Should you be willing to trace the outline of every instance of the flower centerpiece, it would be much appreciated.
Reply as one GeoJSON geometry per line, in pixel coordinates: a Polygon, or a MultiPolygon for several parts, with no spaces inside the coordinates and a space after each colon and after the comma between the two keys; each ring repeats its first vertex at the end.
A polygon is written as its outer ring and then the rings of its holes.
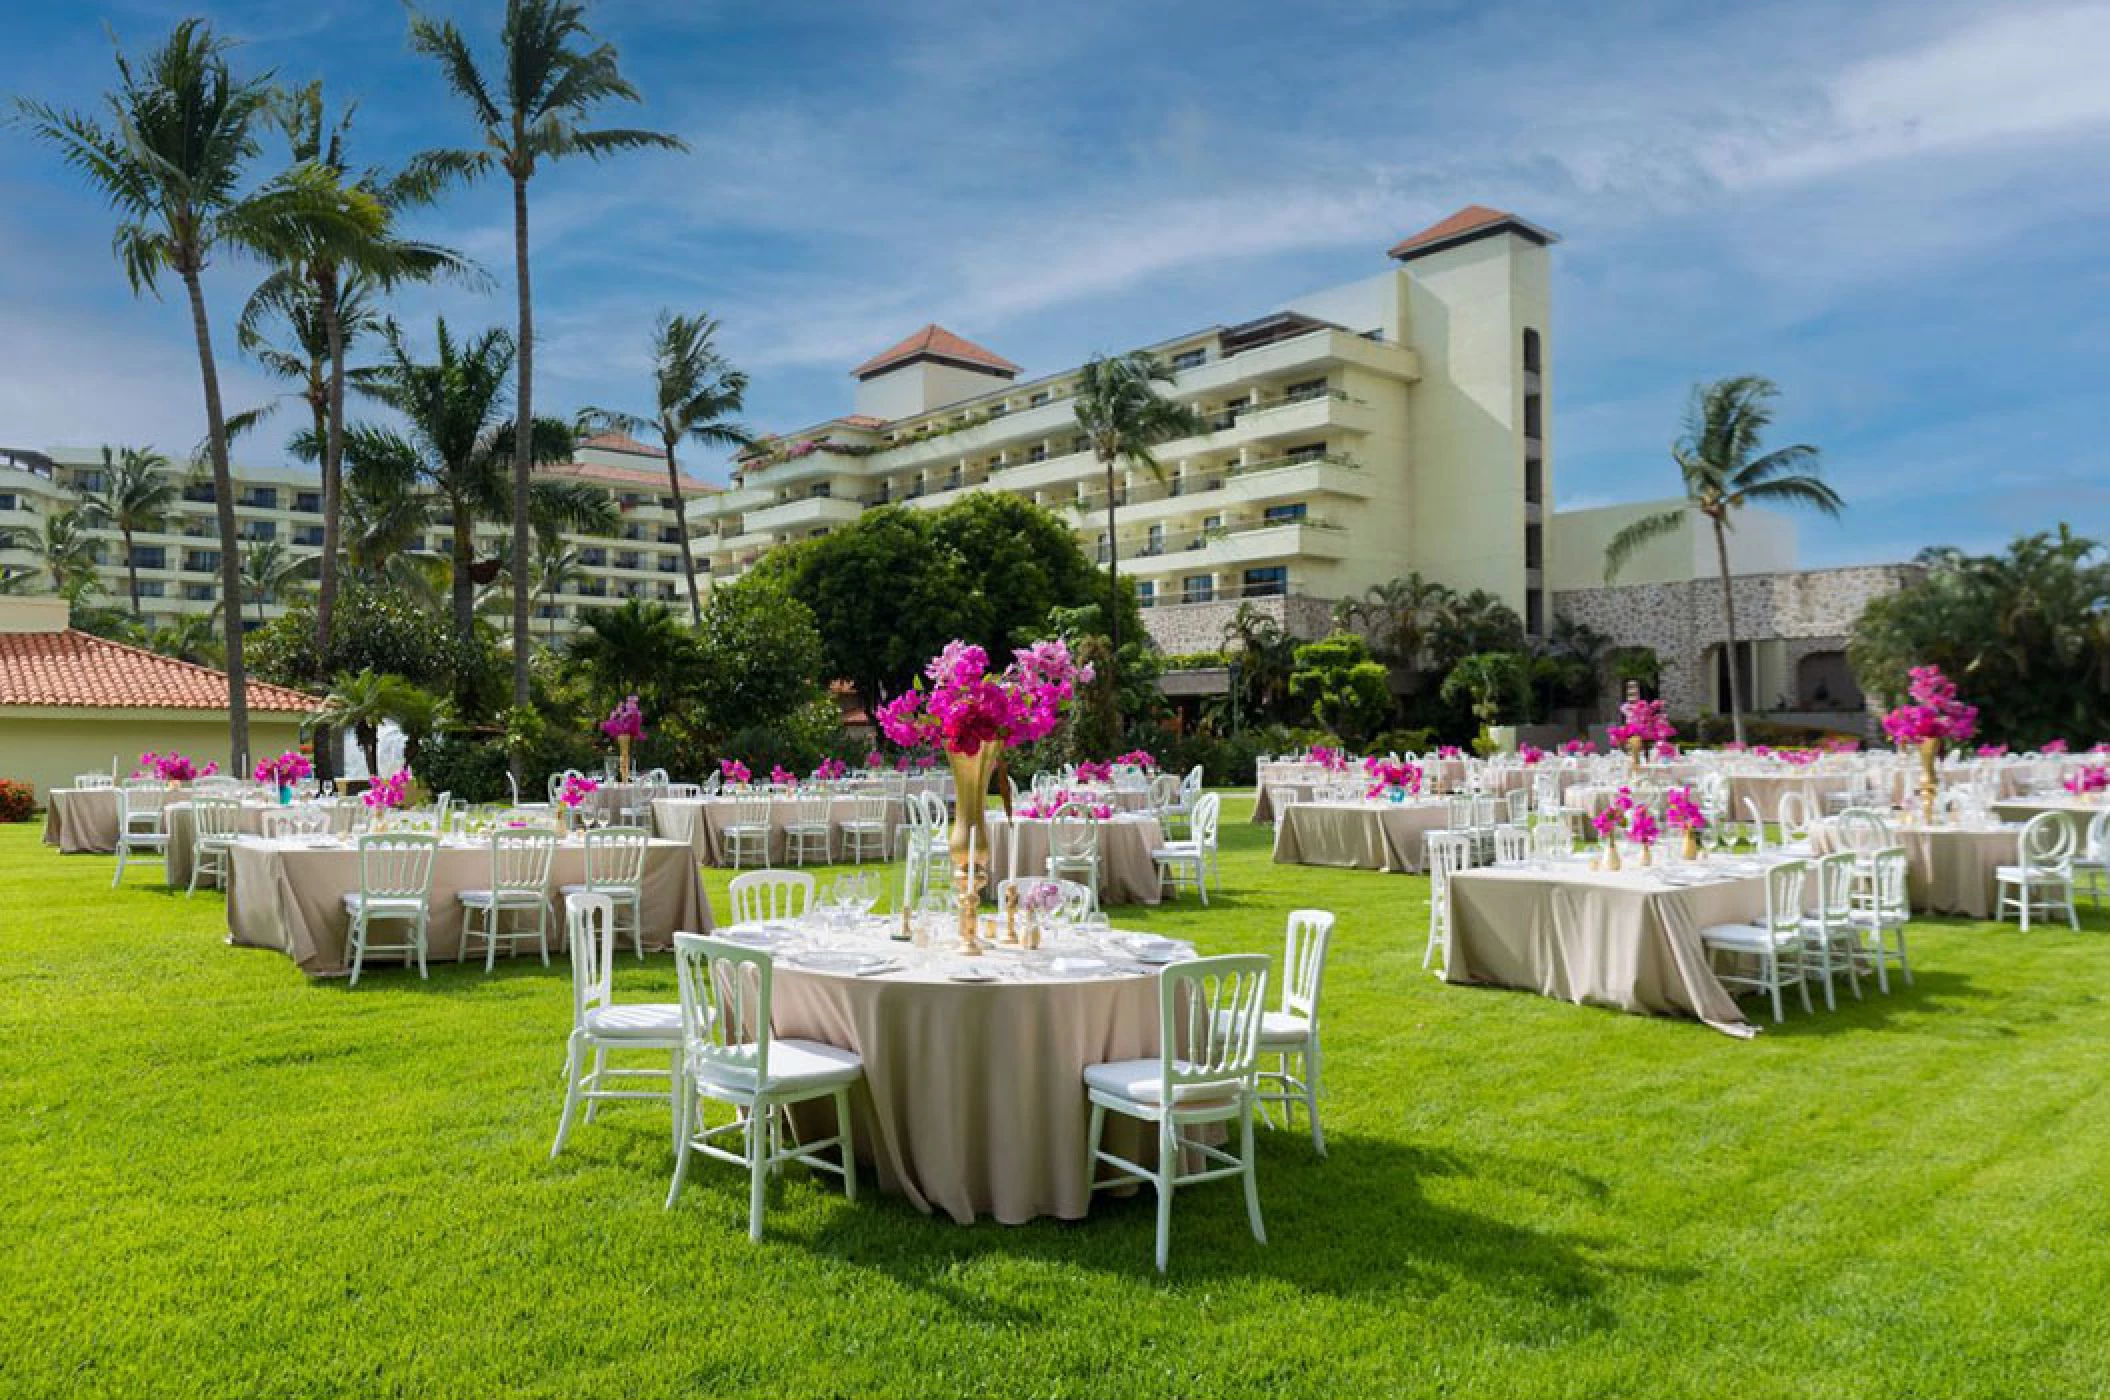
{"type": "Polygon", "coordinates": [[[876,748],[867,753],[864,760],[864,768],[871,771],[877,771],[883,769],[886,765],[885,755],[876,748]]]}
{"type": "Polygon", "coordinates": [[[405,767],[386,777],[374,780],[362,795],[362,800],[372,817],[376,829],[383,828],[389,814],[405,806],[409,799],[412,777],[411,771],[405,767]]]}
{"type": "Polygon", "coordinates": [[[1365,760],[1364,768],[1372,783],[1365,793],[1368,798],[1401,802],[1409,795],[1420,795],[1424,776],[1423,770],[1413,763],[1373,756],[1365,760]]]}
{"type": "Polygon", "coordinates": [[[2038,752],[2045,755],[2062,755],[2070,752],[2070,744],[2063,738],[2055,738],[2042,744],[2038,752]]]}
{"type": "Polygon", "coordinates": [[[1628,834],[1641,850],[1641,865],[1645,867],[1652,863],[1652,850],[1661,833],[1660,828],[1652,812],[1646,806],[1637,804],[1628,817],[1628,834]]]}
{"type": "Polygon", "coordinates": [[[976,918],[989,848],[984,822],[988,787],[1001,768],[1006,749],[1043,738],[1053,731],[1077,687],[1093,678],[1091,666],[1074,662],[1063,642],[1051,639],[1014,651],[1011,665],[992,675],[986,650],[955,639],[925,666],[929,689],[918,686],[882,706],[878,718],[883,733],[894,742],[911,749],[934,743],[942,748],[956,781],[956,814],[950,839],[960,917],[961,952],[976,953],[976,918]]]}
{"type": "Polygon", "coordinates": [[[1575,757],[1596,753],[1596,744],[1592,740],[1585,738],[1577,738],[1563,742],[1558,749],[1559,754],[1565,757],[1575,757]]]}
{"type": "Polygon", "coordinates": [[[618,747],[618,780],[627,783],[630,779],[630,753],[632,740],[642,740],[644,733],[642,712],[637,694],[630,694],[601,723],[601,731],[616,739],[618,747]]]}
{"type": "Polygon", "coordinates": [[[723,784],[730,786],[743,786],[752,782],[751,770],[742,761],[730,758],[720,759],[719,768],[723,784]]]}
{"type": "Polygon", "coordinates": [[[2110,765],[2098,764],[2083,766],[2062,780],[2067,791],[2077,797],[2087,797],[2110,791],[2110,765]]]}
{"type": "Polygon", "coordinates": [[[1697,859],[1700,854],[1699,833],[1707,829],[1709,824],[1705,812],[1694,799],[1688,787],[1678,787],[1670,790],[1665,797],[1665,824],[1683,831],[1682,858],[1689,861],[1697,859]]]}
{"type": "Polygon", "coordinates": [[[219,771],[217,761],[208,761],[201,766],[176,750],[165,753],[146,751],[140,754],[139,767],[134,770],[133,777],[154,777],[173,786],[203,777],[216,775],[219,771]]]}
{"type": "Polygon", "coordinates": [[[294,784],[313,775],[313,765],[309,758],[297,751],[287,751],[275,757],[262,760],[255,765],[253,777],[256,782],[274,787],[282,805],[291,803],[294,784]]]}
{"type": "Polygon", "coordinates": [[[848,770],[847,764],[839,758],[830,757],[822,760],[813,772],[812,776],[815,781],[824,783],[838,781],[847,776],[848,770]]]}
{"type": "Polygon", "coordinates": [[[1900,748],[1916,747],[1921,767],[1920,793],[1923,819],[1931,826],[1937,792],[1936,762],[1944,744],[1968,742],[1976,733],[1977,708],[1960,702],[1956,687],[1937,666],[1912,667],[1908,684],[1909,702],[1886,713],[1881,720],[1884,731],[1900,748]]]}
{"type": "Polygon", "coordinates": [[[1978,746],[1974,752],[1975,756],[1981,759],[1995,759],[2007,756],[2010,746],[2003,744],[1984,744],[1978,746]]]}
{"type": "Polygon", "coordinates": [[[1608,803],[1592,817],[1591,824],[1603,845],[1602,868],[1617,872],[1621,867],[1618,834],[1627,828],[1632,815],[1638,807],[1630,788],[1622,786],[1608,803]]]}
{"type": "Polygon", "coordinates": [[[1349,757],[1346,751],[1331,746],[1314,744],[1310,747],[1305,760],[1330,773],[1339,773],[1347,771],[1349,764],[1349,757]]]}
{"type": "Polygon", "coordinates": [[[1113,761],[1115,765],[1137,768],[1145,772],[1155,772],[1159,765],[1154,756],[1147,751],[1137,749],[1117,756],[1113,761]]]}
{"type": "Polygon", "coordinates": [[[580,807],[592,798],[599,788],[598,781],[577,773],[570,773],[565,777],[557,795],[557,800],[563,810],[567,827],[576,821],[580,807]]]}
{"type": "Polygon", "coordinates": [[[1677,731],[1667,718],[1664,701],[1636,698],[1622,704],[1623,723],[1609,728],[1607,737],[1612,744],[1626,748],[1637,765],[1641,762],[1645,748],[1660,751],[1660,746],[1676,739],[1677,731]]]}
{"type": "Polygon", "coordinates": [[[1075,774],[1078,782],[1088,784],[1104,784],[1111,781],[1113,768],[1112,762],[1084,761],[1076,765],[1075,774]]]}
{"type": "Polygon", "coordinates": [[[1542,762],[1547,756],[1547,752],[1535,745],[1526,742],[1519,745],[1517,752],[1519,759],[1524,766],[1535,766],[1542,762]]]}
{"type": "Polygon", "coordinates": [[[797,775],[780,764],[774,764],[770,774],[770,780],[772,785],[779,788],[792,788],[797,786],[797,775]]]}

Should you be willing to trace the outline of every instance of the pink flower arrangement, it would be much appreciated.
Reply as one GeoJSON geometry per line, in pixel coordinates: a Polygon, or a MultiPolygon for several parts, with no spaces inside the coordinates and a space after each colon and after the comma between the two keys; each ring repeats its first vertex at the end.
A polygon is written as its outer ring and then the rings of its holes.
{"type": "Polygon", "coordinates": [[[1076,778],[1081,784],[1106,783],[1111,781],[1113,765],[1109,762],[1084,761],[1076,764],[1076,778]]]}
{"type": "Polygon", "coordinates": [[[2064,787],[2076,797],[2110,790],[2110,765],[2089,765],[2080,769],[2063,780],[2064,787]]]}
{"type": "Polygon", "coordinates": [[[938,761],[935,754],[925,753],[916,757],[913,764],[917,768],[927,770],[935,767],[938,761]]]}
{"type": "Polygon", "coordinates": [[[883,768],[886,764],[884,755],[876,749],[869,752],[865,757],[863,766],[869,770],[877,770],[883,768]]]}
{"type": "Polygon", "coordinates": [[[1324,745],[1312,745],[1306,754],[1306,761],[1313,764],[1330,773],[1338,773],[1347,771],[1349,764],[1349,756],[1344,750],[1324,745]]]}
{"type": "Polygon", "coordinates": [[[971,756],[991,741],[1009,747],[1041,739],[1053,731],[1076,686],[1092,681],[1093,668],[1073,661],[1061,640],[1045,640],[1014,651],[1012,664],[992,677],[986,651],[955,639],[924,669],[932,688],[911,690],[880,707],[878,719],[884,734],[909,749],[936,742],[952,753],[971,756]]]}
{"type": "Polygon", "coordinates": [[[2067,740],[2060,738],[2055,738],[2040,746],[2039,752],[2045,754],[2064,754],[2070,752],[2070,746],[2067,740]]]}
{"type": "Polygon", "coordinates": [[[1365,795],[1371,798],[1384,798],[1393,790],[1412,795],[1419,795],[1424,777],[1423,769],[1411,763],[1373,757],[1365,760],[1365,769],[1372,782],[1365,795]]]}
{"type": "Polygon", "coordinates": [[[1544,760],[1547,756],[1546,751],[1530,743],[1521,743],[1518,748],[1517,753],[1522,764],[1526,766],[1535,766],[1544,760]]]}
{"type": "Polygon", "coordinates": [[[1860,747],[1860,740],[1847,736],[1832,736],[1823,740],[1819,747],[1824,753],[1843,754],[1857,752],[1860,747]]]}
{"type": "Polygon", "coordinates": [[[1464,750],[1458,745],[1447,744],[1439,746],[1438,757],[1442,759],[1458,759],[1464,756],[1464,750]]]}
{"type": "Polygon", "coordinates": [[[362,795],[362,801],[369,810],[376,811],[397,809],[405,805],[409,797],[409,788],[412,777],[410,770],[401,768],[397,772],[373,782],[362,795]]]}
{"type": "Polygon", "coordinates": [[[1776,752],[1774,756],[1780,761],[1796,767],[1805,767],[1815,763],[1821,758],[1817,752],[1805,749],[1784,749],[1776,752]]]}
{"type": "Polygon", "coordinates": [[[1646,806],[1636,806],[1630,814],[1628,825],[1629,836],[1635,843],[1645,848],[1652,847],[1660,837],[1660,829],[1651,811],[1646,806]]]}
{"type": "Polygon", "coordinates": [[[1044,914],[1053,913],[1061,908],[1063,901],[1063,891],[1057,881],[1043,880],[1024,885],[1018,900],[1018,908],[1027,912],[1044,914]]]}
{"type": "Polygon", "coordinates": [[[1672,788],[1665,796],[1665,822],[1669,826],[1697,833],[1706,829],[1709,824],[1704,811],[1693,798],[1690,789],[1686,787],[1672,788]]]}
{"type": "Polygon", "coordinates": [[[1558,751],[1562,756],[1577,756],[1595,753],[1597,745],[1592,740],[1585,738],[1567,740],[1559,746],[1558,751]]]}
{"type": "Polygon", "coordinates": [[[219,771],[217,761],[208,761],[201,767],[179,752],[173,751],[163,754],[145,750],[139,757],[140,768],[134,770],[133,777],[153,776],[167,782],[186,782],[199,777],[216,775],[219,771]]]}
{"type": "Polygon", "coordinates": [[[1622,786],[1610,801],[1592,817],[1591,824],[1601,839],[1609,840],[1617,832],[1627,827],[1632,814],[1638,809],[1630,788],[1622,786]]]}
{"type": "Polygon", "coordinates": [[[2009,747],[2004,744],[1984,744],[1978,746],[1974,751],[1975,756],[1982,759],[1991,759],[2005,757],[2009,752],[2009,747]]]}
{"type": "Polygon", "coordinates": [[[2093,754],[2110,754],[2110,741],[2103,741],[2092,746],[2089,752],[2093,754]]]}
{"type": "Polygon", "coordinates": [[[1653,752],[1655,757],[1660,761],[1667,761],[1675,759],[1680,756],[1681,750],[1676,743],[1668,739],[1661,739],[1655,744],[1653,752]]]}
{"type": "Polygon", "coordinates": [[[608,717],[602,721],[600,726],[603,732],[612,738],[628,738],[641,741],[645,734],[641,709],[638,695],[631,694],[612,710],[608,717]]]}
{"type": "Polygon", "coordinates": [[[720,760],[719,769],[723,782],[731,784],[749,784],[752,780],[752,774],[748,767],[740,760],[728,758],[720,760]]]}
{"type": "Polygon", "coordinates": [[[1625,722],[1608,730],[1608,739],[1615,745],[1623,746],[1637,739],[1645,745],[1653,745],[1675,739],[1677,731],[1667,719],[1664,702],[1660,700],[1634,699],[1621,706],[1625,722]]]}
{"type": "Polygon", "coordinates": [[[297,751],[287,751],[275,757],[262,760],[255,765],[253,777],[256,782],[278,787],[287,787],[312,775],[313,765],[307,757],[297,751]]]}
{"type": "Polygon", "coordinates": [[[812,776],[816,781],[825,782],[836,781],[845,777],[848,771],[847,764],[841,759],[830,757],[823,760],[815,769],[812,776]]]}
{"type": "Polygon", "coordinates": [[[1114,814],[1110,804],[1090,801],[1065,789],[1057,789],[1044,800],[1036,800],[1023,805],[1019,810],[1019,816],[1030,819],[1050,819],[1058,815],[1064,808],[1074,806],[1081,807],[1097,820],[1109,820],[1114,814]]]}
{"type": "Polygon", "coordinates": [[[797,781],[796,775],[778,763],[772,767],[770,778],[772,784],[779,787],[791,787],[796,785],[797,781]]]}
{"type": "Polygon", "coordinates": [[[575,811],[591,797],[600,788],[597,781],[579,774],[568,774],[561,786],[557,800],[566,807],[575,811]]]}
{"type": "Polygon", "coordinates": [[[1910,702],[1883,715],[1882,725],[1886,734],[1899,746],[1968,741],[1976,732],[1977,708],[1960,702],[1954,683],[1947,679],[1937,666],[1912,667],[1908,687],[1910,702]]]}
{"type": "Polygon", "coordinates": [[[1134,767],[1149,771],[1156,771],[1158,763],[1154,756],[1146,751],[1138,749],[1119,755],[1113,760],[1116,765],[1134,767]]]}

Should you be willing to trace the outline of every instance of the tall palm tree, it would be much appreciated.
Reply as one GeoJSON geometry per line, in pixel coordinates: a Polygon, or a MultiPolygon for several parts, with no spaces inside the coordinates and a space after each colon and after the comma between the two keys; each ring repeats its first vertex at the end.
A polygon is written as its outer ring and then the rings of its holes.
{"type": "Polygon", "coordinates": [[[372,293],[410,282],[476,275],[473,265],[451,249],[398,236],[392,224],[403,209],[430,203],[439,190],[440,175],[416,163],[402,173],[351,169],[349,147],[354,105],[347,105],[333,121],[327,113],[320,81],[277,94],[269,113],[287,137],[292,159],[343,189],[371,200],[381,218],[355,238],[311,224],[296,226],[274,253],[279,264],[251,298],[251,306],[278,310],[304,329],[301,379],[316,421],[322,489],[323,525],[316,606],[318,655],[329,656],[334,617],[341,529],[344,413],[348,341],[376,324],[371,305],[372,293]]]}
{"type": "MultiPolygon", "coordinates": [[[[617,128],[587,129],[583,124],[596,108],[612,102],[640,102],[639,93],[620,73],[616,49],[595,37],[585,22],[585,5],[574,0],[507,0],[496,83],[488,79],[456,25],[411,12],[411,48],[437,61],[447,86],[468,106],[481,140],[478,146],[427,153],[420,164],[438,174],[474,179],[500,169],[511,184],[517,303],[518,380],[512,473],[512,557],[526,559],[531,551],[529,499],[533,465],[533,323],[529,249],[529,184],[543,163],[582,154],[596,160],[639,148],[686,149],[676,138],[651,131],[617,128]]],[[[529,592],[520,588],[513,599],[514,705],[529,704],[529,592]]]]}
{"type": "Polygon", "coordinates": [[[695,626],[702,626],[702,607],[686,524],[683,482],[677,460],[677,447],[687,437],[709,446],[736,448],[751,445],[755,438],[745,427],[729,419],[741,411],[748,378],[728,363],[712,343],[719,324],[706,314],[688,317],[662,311],[655,326],[653,345],[656,409],[650,417],[594,407],[583,412],[587,423],[615,428],[634,435],[657,434],[662,446],[674,507],[682,561],[695,626]]]}
{"type": "Polygon", "coordinates": [[[137,566],[134,554],[134,534],[162,531],[182,491],[166,457],[152,449],[125,448],[114,450],[106,444],[102,449],[101,489],[83,494],[83,501],[93,522],[117,527],[122,537],[131,607],[135,619],[142,617],[137,566]]]}
{"type": "Polygon", "coordinates": [[[1117,357],[1095,356],[1081,370],[1073,402],[1074,414],[1105,474],[1110,639],[1115,656],[1119,649],[1118,559],[1116,466],[1140,468],[1161,482],[1166,472],[1151,450],[1165,441],[1203,431],[1203,419],[1192,407],[1161,397],[1156,385],[1173,381],[1175,372],[1148,352],[1140,351],[1117,357]]]}
{"type": "Polygon", "coordinates": [[[44,518],[41,532],[30,540],[27,547],[36,553],[43,568],[50,575],[52,592],[69,595],[93,589],[99,557],[98,545],[88,532],[88,523],[79,507],[50,512],[44,518]]]}
{"type": "Polygon", "coordinates": [[[532,592],[545,598],[549,612],[547,642],[553,649],[557,641],[557,597],[564,589],[590,577],[580,551],[559,539],[547,540],[538,538],[530,572],[532,592]]]}
{"type": "Polygon", "coordinates": [[[1761,453],[1761,441],[1773,418],[1777,386],[1764,377],[1745,375],[1694,386],[1682,433],[1671,450],[1682,476],[1685,499],[1676,507],[1639,518],[1617,533],[1606,547],[1605,576],[1609,584],[1642,545],[1678,529],[1688,515],[1698,514],[1711,525],[1717,553],[1724,617],[1731,719],[1736,742],[1744,741],[1743,703],[1732,580],[1727,542],[1735,512],[1750,504],[1808,508],[1835,519],[1843,509],[1843,499],[1820,476],[1818,448],[1801,443],[1761,453]]]}
{"type": "Polygon", "coordinates": [[[597,693],[617,698],[633,693],[641,694],[648,709],[662,710],[675,704],[686,688],[696,662],[697,633],[681,626],[674,612],[663,603],[631,599],[612,609],[594,609],[570,643],[570,658],[585,672],[597,693]]]}
{"type": "Polygon", "coordinates": [[[1446,585],[1426,579],[1418,571],[1369,587],[1361,599],[1344,599],[1335,606],[1336,625],[1366,627],[1371,637],[1373,651],[1381,659],[1415,675],[1430,634],[1452,594],[1446,585]]]}
{"type": "MultiPolygon", "coordinates": [[[[371,202],[348,196],[300,165],[255,189],[244,178],[257,149],[256,131],[272,92],[269,77],[237,78],[226,59],[229,44],[198,19],[184,19],[137,69],[120,50],[116,57],[119,85],[104,96],[102,117],[18,99],[19,117],[107,196],[119,216],[113,245],[135,294],[155,290],[163,272],[175,273],[186,290],[200,370],[220,541],[222,598],[239,597],[239,541],[224,414],[202,277],[213,253],[227,249],[262,249],[287,241],[296,227],[348,233],[376,222],[371,202]]],[[[245,665],[238,608],[229,606],[225,625],[231,771],[247,772],[249,747],[245,665]]]]}
{"type": "Polygon", "coordinates": [[[241,567],[244,601],[254,603],[259,623],[264,620],[264,608],[305,576],[313,568],[313,556],[295,553],[274,539],[252,541],[244,552],[241,567]]]}
{"type": "Polygon", "coordinates": [[[217,666],[223,656],[212,619],[204,614],[179,614],[166,625],[154,630],[147,640],[147,644],[152,650],[200,665],[217,666]]]}

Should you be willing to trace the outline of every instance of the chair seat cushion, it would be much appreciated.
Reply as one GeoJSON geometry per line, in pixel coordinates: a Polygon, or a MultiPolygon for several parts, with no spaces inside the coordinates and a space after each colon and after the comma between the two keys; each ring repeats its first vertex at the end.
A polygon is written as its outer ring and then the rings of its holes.
{"type": "Polygon", "coordinates": [[[1154,861],[1161,862],[1199,859],[1201,854],[1199,847],[1189,843],[1174,842],[1152,849],[1151,856],[1154,861]]]}
{"type": "Polygon", "coordinates": [[[694,1067],[695,1078],[701,1083],[748,1091],[764,1088],[776,1092],[831,1088],[856,1082],[863,1074],[862,1059],[854,1052],[816,1041],[793,1039],[771,1039],[769,1051],[769,1079],[766,1086],[756,1086],[753,1075],[737,1067],[704,1062],[694,1067]]]}
{"type": "Polygon", "coordinates": [[[559,894],[565,896],[582,893],[601,893],[618,900],[638,896],[640,892],[640,886],[611,884],[593,885],[578,883],[560,885],[559,894]]]}
{"type": "Polygon", "coordinates": [[[1702,928],[1700,935],[1703,943],[1738,950],[1763,951],[1792,946],[1800,935],[1787,931],[1772,931],[1755,924],[1724,924],[1702,928]]]}
{"type": "Polygon", "coordinates": [[[494,900],[493,891],[485,889],[471,889],[461,891],[458,896],[459,902],[465,906],[475,908],[489,907],[494,904],[506,908],[535,908],[545,903],[545,896],[539,891],[510,890],[501,891],[494,900]]]}
{"type": "Polygon", "coordinates": [[[678,1042],[682,1033],[681,1011],[678,1003],[618,1005],[591,1009],[587,1012],[586,1029],[596,1037],[611,1039],[629,1039],[678,1042]]]}
{"type": "Polygon", "coordinates": [[[363,908],[375,913],[388,913],[417,914],[424,910],[426,902],[423,898],[412,896],[368,896],[360,892],[354,891],[343,894],[343,906],[348,912],[356,914],[363,908]]]}
{"type": "MultiPolygon", "coordinates": [[[[1162,1102],[1163,1083],[1161,1061],[1154,1057],[1090,1064],[1083,1073],[1087,1088],[1139,1103],[1156,1104],[1162,1102]]],[[[1215,1086],[1181,1086],[1176,1093],[1176,1101],[1184,1106],[1232,1102],[1232,1096],[1215,1086]]]]}
{"type": "Polygon", "coordinates": [[[2065,883],[2071,880],[2069,873],[2047,869],[2032,869],[2019,865],[2003,865],[1997,867],[1995,872],[1997,881],[2013,883],[2050,884],[2065,883]]]}

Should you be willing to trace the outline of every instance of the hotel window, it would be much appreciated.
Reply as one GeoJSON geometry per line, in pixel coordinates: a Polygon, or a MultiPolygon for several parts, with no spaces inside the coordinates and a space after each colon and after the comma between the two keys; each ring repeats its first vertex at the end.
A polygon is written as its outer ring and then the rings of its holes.
{"type": "Polygon", "coordinates": [[[1290,401],[1302,401],[1321,397],[1327,393],[1327,380],[1322,377],[1292,384],[1285,390],[1284,399],[1290,401]]]}
{"type": "Polygon", "coordinates": [[[1244,597],[1269,597],[1284,596],[1287,591],[1287,566],[1269,566],[1244,570],[1244,597]]]}
{"type": "Polygon", "coordinates": [[[1034,463],[1045,462],[1048,458],[1048,450],[1045,444],[1035,444],[1028,452],[1028,463],[1034,463]]]}
{"type": "Polygon", "coordinates": [[[1186,576],[1182,580],[1182,601],[1188,603],[1208,602],[1213,600],[1214,592],[1214,575],[1203,574],[1186,576]]]}
{"type": "Polygon", "coordinates": [[[1527,630],[1530,635],[1537,636],[1544,634],[1544,594],[1538,590],[1533,590],[1527,593],[1527,630]]]}
{"type": "Polygon", "coordinates": [[[188,550],[184,558],[185,571],[197,573],[210,573],[218,569],[219,561],[219,551],[201,550],[188,550]]]}
{"type": "Polygon", "coordinates": [[[153,597],[157,598],[165,596],[164,584],[160,581],[142,580],[138,586],[141,597],[153,597]]]}
{"type": "Polygon", "coordinates": [[[322,509],[321,493],[304,491],[296,494],[294,509],[299,512],[308,513],[320,513],[322,509]]]}
{"type": "Polygon", "coordinates": [[[1538,441],[1543,439],[1542,422],[1542,397],[1539,393],[1533,392],[1526,394],[1524,401],[1524,435],[1527,441],[1538,441]]]}
{"type": "Polygon", "coordinates": [[[252,487],[241,499],[241,504],[255,508],[275,509],[277,505],[277,489],[272,487],[252,487]]]}
{"type": "Polygon", "coordinates": [[[1029,399],[1029,407],[1036,407],[1045,404],[1050,401],[1051,395],[1049,391],[1043,390],[1032,394],[1029,399]]]}
{"type": "Polygon", "coordinates": [[[1542,343],[1539,331],[1533,328],[1526,328],[1523,333],[1523,368],[1528,373],[1538,373],[1542,371],[1542,343]]]}
{"type": "Polygon", "coordinates": [[[185,485],[181,496],[186,502],[211,504],[215,501],[214,486],[210,481],[185,485]]]}
{"type": "Polygon", "coordinates": [[[270,541],[276,538],[275,523],[270,521],[250,521],[243,527],[242,538],[252,541],[270,541]]]}
{"type": "Polygon", "coordinates": [[[1289,504],[1270,506],[1264,510],[1263,517],[1266,522],[1275,524],[1299,522],[1307,518],[1308,508],[1306,503],[1299,502],[1289,504]]]}
{"type": "Polygon", "coordinates": [[[141,569],[159,570],[167,567],[165,548],[160,546],[134,546],[131,552],[131,561],[134,566],[141,569]]]}
{"type": "Polygon", "coordinates": [[[215,597],[215,591],[212,585],[199,583],[185,583],[182,595],[186,601],[197,602],[213,602],[215,597]]]}
{"type": "Polygon", "coordinates": [[[0,492],[0,510],[7,510],[11,511],[19,508],[17,494],[0,492]]]}
{"type": "Polygon", "coordinates": [[[1171,367],[1175,372],[1198,367],[1206,363],[1207,353],[1205,348],[1197,348],[1178,353],[1171,358],[1171,367]]]}
{"type": "Polygon", "coordinates": [[[1164,529],[1163,524],[1153,524],[1148,528],[1144,553],[1151,556],[1163,553],[1164,529]]]}
{"type": "Polygon", "coordinates": [[[298,545],[313,546],[321,546],[324,539],[323,526],[296,526],[293,535],[293,542],[298,545]]]}
{"type": "Polygon", "coordinates": [[[1543,569],[1543,533],[1542,526],[1538,524],[1526,524],[1524,536],[1526,569],[1543,569]]]}
{"type": "Polygon", "coordinates": [[[1136,595],[1139,607],[1147,608],[1153,606],[1155,601],[1155,580],[1145,580],[1135,583],[1136,595]]]}

